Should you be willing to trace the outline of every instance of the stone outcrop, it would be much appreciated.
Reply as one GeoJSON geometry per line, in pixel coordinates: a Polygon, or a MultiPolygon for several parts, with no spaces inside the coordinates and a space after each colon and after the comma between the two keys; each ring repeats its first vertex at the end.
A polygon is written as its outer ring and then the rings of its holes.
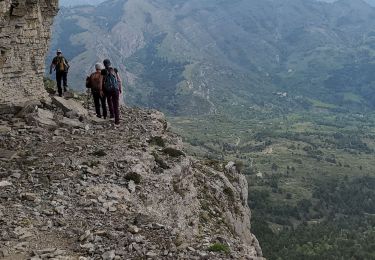
{"type": "Polygon", "coordinates": [[[182,152],[183,144],[178,136],[168,131],[166,120],[161,112],[123,108],[121,125],[114,127],[110,121],[99,120],[89,114],[81,123],[78,117],[66,118],[60,104],[52,103],[47,106],[27,110],[31,114],[21,113],[23,118],[0,116],[0,128],[4,129],[0,135],[0,258],[13,259],[93,259],[263,259],[258,242],[250,230],[250,211],[247,205],[248,188],[245,176],[239,173],[234,163],[202,162],[182,152]],[[54,121],[54,128],[47,127],[54,121]],[[61,124],[65,119],[71,123],[61,124]],[[28,120],[30,116],[37,119],[28,120]]]}
{"type": "Polygon", "coordinates": [[[45,56],[49,45],[50,35],[50,31],[53,21],[53,17],[57,14],[58,8],[58,0],[0,0],[0,105],[0,113],[4,113],[31,100],[38,100],[47,97],[43,87],[43,80],[45,56]]]}

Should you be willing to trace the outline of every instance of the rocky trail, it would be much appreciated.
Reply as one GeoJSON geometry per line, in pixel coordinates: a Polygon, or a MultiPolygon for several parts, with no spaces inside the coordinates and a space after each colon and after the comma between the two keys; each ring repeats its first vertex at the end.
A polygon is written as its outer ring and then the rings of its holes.
{"type": "Polygon", "coordinates": [[[247,183],[245,178],[237,172],[234,164],[218,165],[212,168],[184,154],[181,139],[169,131],[167,122],[161,112],[127,108],[122,108],[121,126],[115,127],[111,121],[98,119],[87,112],[77,100],[52,97],[52,101],[37,104],[33,103],[27,105],[15,116],[11,114],[0,115],[0,259],[188,259],[261,259],[261,250],[256,239],[250,232],[250,212],[247,206],[247,183]]]}

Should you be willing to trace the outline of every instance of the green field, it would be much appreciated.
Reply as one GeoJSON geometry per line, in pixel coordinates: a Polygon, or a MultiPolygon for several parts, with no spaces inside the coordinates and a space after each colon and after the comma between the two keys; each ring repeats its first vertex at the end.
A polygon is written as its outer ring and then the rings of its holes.
{"type": "Polygon", "coordinates": [[[253,212],[252,229],[260,240],[265,256],[269,259],[375,259],[375,214],[375,114],[341,114],[327,110],[334,107],[316,103],[319,108],[309,112],[293,113],[283,116],[269,112],[259,113],[255,116],[240,120],[232,117],[221,115],[194,117],[173,117],[169,119],[174,127],[173,130],[183,136],[187,145],[186,149],[190,154],[203,158],[208,162],[235,160],[247,177],[249,185],[249,204],[253,212]]]}

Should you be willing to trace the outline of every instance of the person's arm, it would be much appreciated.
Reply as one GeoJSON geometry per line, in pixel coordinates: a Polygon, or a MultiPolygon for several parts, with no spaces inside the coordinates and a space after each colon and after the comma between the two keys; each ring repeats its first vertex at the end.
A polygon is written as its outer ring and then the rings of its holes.
{"type": "Polygon", "coordinates": [[[103,82],[104,78],[101,74],[99,77],[99,85],[98,87],[101,98],[102,97],[104,96],[103,87],[103,82]]]}
{"type": "Polygon", "coordinates": [[[122,80],[119,74],[117,68],[115,71],[118,83],[119,91],[121,94],[122,92],[122,80]]]}
{"type": "Polygon", "coordinates": [[[50,68],[50,74],[52,74],[52,69],[55,69],[56,63],[56,58],[54,58],[51,63],[50,68]]]}
{"type": "Polygon", "coordinates": [[[68,71],[70,67],[68,60],[64,57],[65,67],[66,67],[66,71],[68,71]]]}
{"type": "Polygon", "coordinates": [[[92,75],[86,77],[86,88],[89,89],[92,87],[91,84],[91,76],[92,75]]]}

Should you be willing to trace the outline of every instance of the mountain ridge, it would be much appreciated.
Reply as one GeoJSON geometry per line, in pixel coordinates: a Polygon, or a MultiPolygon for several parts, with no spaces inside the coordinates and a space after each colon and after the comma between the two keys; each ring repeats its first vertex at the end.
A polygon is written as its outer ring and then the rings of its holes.
{"type": "Polygon", "coordinates": [[[59,6],[65,6],[70,7],[68,6],[85,5],[95,5],[99,4],[105,0],[60,0],[59,4],[61,5],[59,6]]]}
{"type": "MultiPolygon", "coordinates": [[[[76,70],[70,73],[74,85],[82,86],[83,79],[96,61],[109,57],[113,60],[127,80],[127,100],[128,104],[157,108],[171,114],[180,115],[214,113],[221,111],[239,111],[241,106],[261,105],[265,103],[279,107],[291,107],[300,108],[312,106],[310,99],[317,100],[347,109],[373,109],[370,85],[373,79],[366,74],[366,81],[354,74],[352,83],[360,86],[348,86],[348,91],[337,83],[345,67],[353,70],[358,65],[362,71],[371,68],[371,58],[374,54],[373,45],[373,31],[375,11],[362,1],[343,1],[327,4],[311,1],[291,0],[286,2],[272,1],[238,1],[231,3],[208,1],[204,3],[192,0],[186,1],[110,1],[96,7],[63,8],[60,17],[56,19],[55,35],[65,35],[59,44],[66,47],[68,55],[72,45],[82,51],[78,54],[72,54],[72,63],[76,70]],[[289,102],[274,100],[273,92],[289,92],[289,102]],[[66,33],[59,23],[69,23],[77,32],[66,33]],[[345,100],[345,93],[356,95],[361,101],[345,100]],[[95,13],[95,20],[86,14],[89,10],[95,13]],[[304,96],[302,107],[298,96],[304,96]],[[112,14],[110,19],[105,19],[105,14],[112,14]],[[112,38],[111,42],[104,41],[108,37],[112,38]],[[103,39],[94,35],[104,35],[103,39]]],[[[52,49],[58,47],[55,39],[52,49]]]]}

